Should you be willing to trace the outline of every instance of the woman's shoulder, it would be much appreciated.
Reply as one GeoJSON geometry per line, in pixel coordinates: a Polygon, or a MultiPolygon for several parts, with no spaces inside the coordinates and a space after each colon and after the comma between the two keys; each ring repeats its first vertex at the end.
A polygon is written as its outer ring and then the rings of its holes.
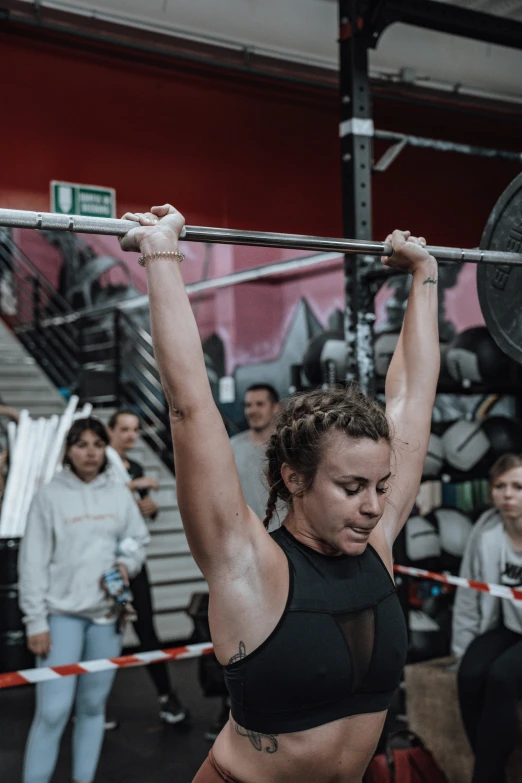
{"type": "Polygon", "coordinates": [[[110,501],[111,506],[120,509],[122,513],[126,513],[130,505],[136,503],[132,492],[126,484],[122,482],[121,477],[109,471],[103,478],[96,489],[99,498],[105,498],[110,501]]]}
{"type": "Polygon", "coordinates": [[[500,541],[500,534],[503,529],[503,524],[502,519],[498,511],[494,507],[483,513],[478,519],[474,525],[468,540],[467,549],[469,553],[483,552],[486,554],[491,551],[491,547],[494,547],[496,541],[500,541]]]}
{"type": "Polygon", "coordinates": [[[483,533],[488,530],[494,529],[498,527],[503,527],[502,519],[497,509],[493,507],[482,513],[475,523],[473,528],[472,535],[483,533]]]}
{"type": "Polygon", "coordinates": [[[110,467],[97,477],[96,482],[96,490],[100,492],[108,492],[116,495],[119,497],[126,497],[132,494],[129,488],[122,480],[121,476],[114,471],[110,467]]]}
{"type": "Polygon", "coordinates": [[[34,498],[50,498],[55,496],[55,495],[63,493],[64,488],[69,487],[74,487],[78,482],[74,474],[70,475],[70,471],[68,469],[64,469],[53,476],[51,480],[39,487],[34,494],[34,498]]]}

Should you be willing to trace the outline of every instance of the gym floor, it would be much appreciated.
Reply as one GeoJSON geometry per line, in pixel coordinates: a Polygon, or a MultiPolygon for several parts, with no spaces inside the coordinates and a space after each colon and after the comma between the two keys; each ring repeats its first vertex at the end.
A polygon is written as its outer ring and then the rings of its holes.
{"type": "MultiPolygon", "coordinates": [[[[209,751],[211,744],[203,738],[203,733],[218,716],[220,705],[219,698],[203,698],[197,679],[197,660],[176,661],[169,664],[173,683],[183,703],[189,708],[192,718],[189,727],[171,727],[160,723],[154,689],[144,668],[124,669],[118,672],[108,705],[108,714],[122,724],[116,731],[107,731],[96,778],[97,783],[190,783],[209,751]]],[[[20,780],[24,747],[34,708],[34,689],[31,685],[0,691],[0,779],[6,783],[16,783],[20,780]]],[[[71,783],[71,726],[67,727],[63,740],[53,783],[71,783]]]]}

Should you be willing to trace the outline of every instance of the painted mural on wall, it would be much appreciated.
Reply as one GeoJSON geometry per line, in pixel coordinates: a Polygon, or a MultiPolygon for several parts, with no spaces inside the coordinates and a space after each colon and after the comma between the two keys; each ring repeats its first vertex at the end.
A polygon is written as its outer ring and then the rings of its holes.
{"type": "MultiPolygon", "coordinates": [[[[340,257],[312,270],[254,281],[231,287],[211,290],[194,295],[191,299],[204,347],[209,376],[216,394],[220,376],[234,376],[238,403],[230,412],[240,416],[240,401],[247,386],[260,381],[272,383],[282,397],[287,395],[292,382],[290,366],[300,364],[310,340],[326,329],[342,331],[344,300],[342,262],[340,257]]],[[[114,237],[72,235],[62,232],[36,232],[17,230],[12,238],[72,307],[96,306],[140,295],[146,291],[146,273],[137,263],[137,255],[123,253],[114,237]]],[[[238,271],[311,254],[285,250],[181,243],[186,257],[182,270],[186,283],[215,278],[238,271]]],[[[483,324],[476,289],[474,265],[451,265],[440,267],[440,294],[439,325],[442,342],[447,342],[464,329],[483,324]]],[[[408,296],[409,278],[400,276],[389,279],[376,296],[376,333],[393,333],[399,330],[408,296]]],[[[436,418],[454,418],[476,407],[476,399],[445,394],[435,412],[436,418]]],[[[147,325],[148,314],[146,306],[133,315],[147,325]]]]}

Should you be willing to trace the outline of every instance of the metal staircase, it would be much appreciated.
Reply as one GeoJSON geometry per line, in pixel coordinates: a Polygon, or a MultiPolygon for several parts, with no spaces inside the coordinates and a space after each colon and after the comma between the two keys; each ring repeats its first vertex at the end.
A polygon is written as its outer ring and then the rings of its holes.
{"type": "Polygon", "coordinates": [[[65,402],[63,397],[37,363],[3,321],[0,321],[0,399],[1,403],[18,409],[27,408],[33,418],[63,413],[65,402]]]}
{"type": "MultiPolygon", "coordinates": [[[[92,316],[84,313],[80,318],[12,241],[7,233],[0,234],[0,291],[10,290],[10,307],[1,309],[0,332],[0,401],[17,408],[27,408],[33,417],[62,413],[65,405],[64,393],[78,393],[82,402],[93,402],[97,416],[106,421],[115,407],[130,407],[139,414],[143,427],[143,434],[136,446],[134,457],[143,464],[146,473],[159,479],[160,489],[153,496],[160,508],[158,519],[150,524],[151,540],[148,551],[148,562],[158,634],[163,643],[188,638],[192,632],[192,622],[185,612],[192,594],[206,589],[205,582],[189,551],[177,504],[168,413],[153,354],[151,337],[146,328],[143,313],[126,313],[114,306],[92,316]]],[[[130,628],[125,641],[130,646],[137,642],[130,628]]],[[[7,297],[0,295],[0,305],[7,297]]]]}
{"type": "Polygon", "coordinates": [[[75,311],[61,296],[11,238],[7,231],[0,229],[0,315],[16,334],[22,344],[56,387],[70,393],[78,394],[81,402],[90,402],[95,406],[130,406],[139,413],[145,438],[168,466],[172,466],[173,459],[168,412],[153,354],[152,342],[148,328],[148,310],[143,307],[127,312],[119,309],[117,302],[92,310],[75,311]],[[7,311],[4,306],[6,284],[10,291],[11,306],[7,311]]]}

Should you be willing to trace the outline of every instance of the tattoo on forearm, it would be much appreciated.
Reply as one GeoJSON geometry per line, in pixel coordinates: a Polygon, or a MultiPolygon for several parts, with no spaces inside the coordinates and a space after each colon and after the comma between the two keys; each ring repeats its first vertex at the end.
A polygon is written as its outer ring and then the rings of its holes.
{"type": "Polygon", "coordinates": [[[430,284],[437,284],[438,280],[437,278],[433,278],[429,277],[423,283],[423,285],[430,284]]]}
{"type": "MultiPolygon", "coordinates": [[[[278,750],[278,745],[277,734],[266,734],[247,730],[235,723],[235,730],[238,735],[243,737],[247,737],[254,748],[260,752],[264,751],[271,754],[278,750]]],[[[239,641],[239,652],[230,658],[229,665],[246,657],[246,647],[243,641],[239,641]]]]}
{"type": "Polygon", "coordinates": [[[236,733],[240,736],[247,737],[252,745],[257,751],[261,752],[263,751],[272,754],[278,751],[278,745],[277,734],[265,734],[244,729],[236,723],[235,726],[236,733]],[[264,739],[268,744],[262,744],[264,739]]]}

